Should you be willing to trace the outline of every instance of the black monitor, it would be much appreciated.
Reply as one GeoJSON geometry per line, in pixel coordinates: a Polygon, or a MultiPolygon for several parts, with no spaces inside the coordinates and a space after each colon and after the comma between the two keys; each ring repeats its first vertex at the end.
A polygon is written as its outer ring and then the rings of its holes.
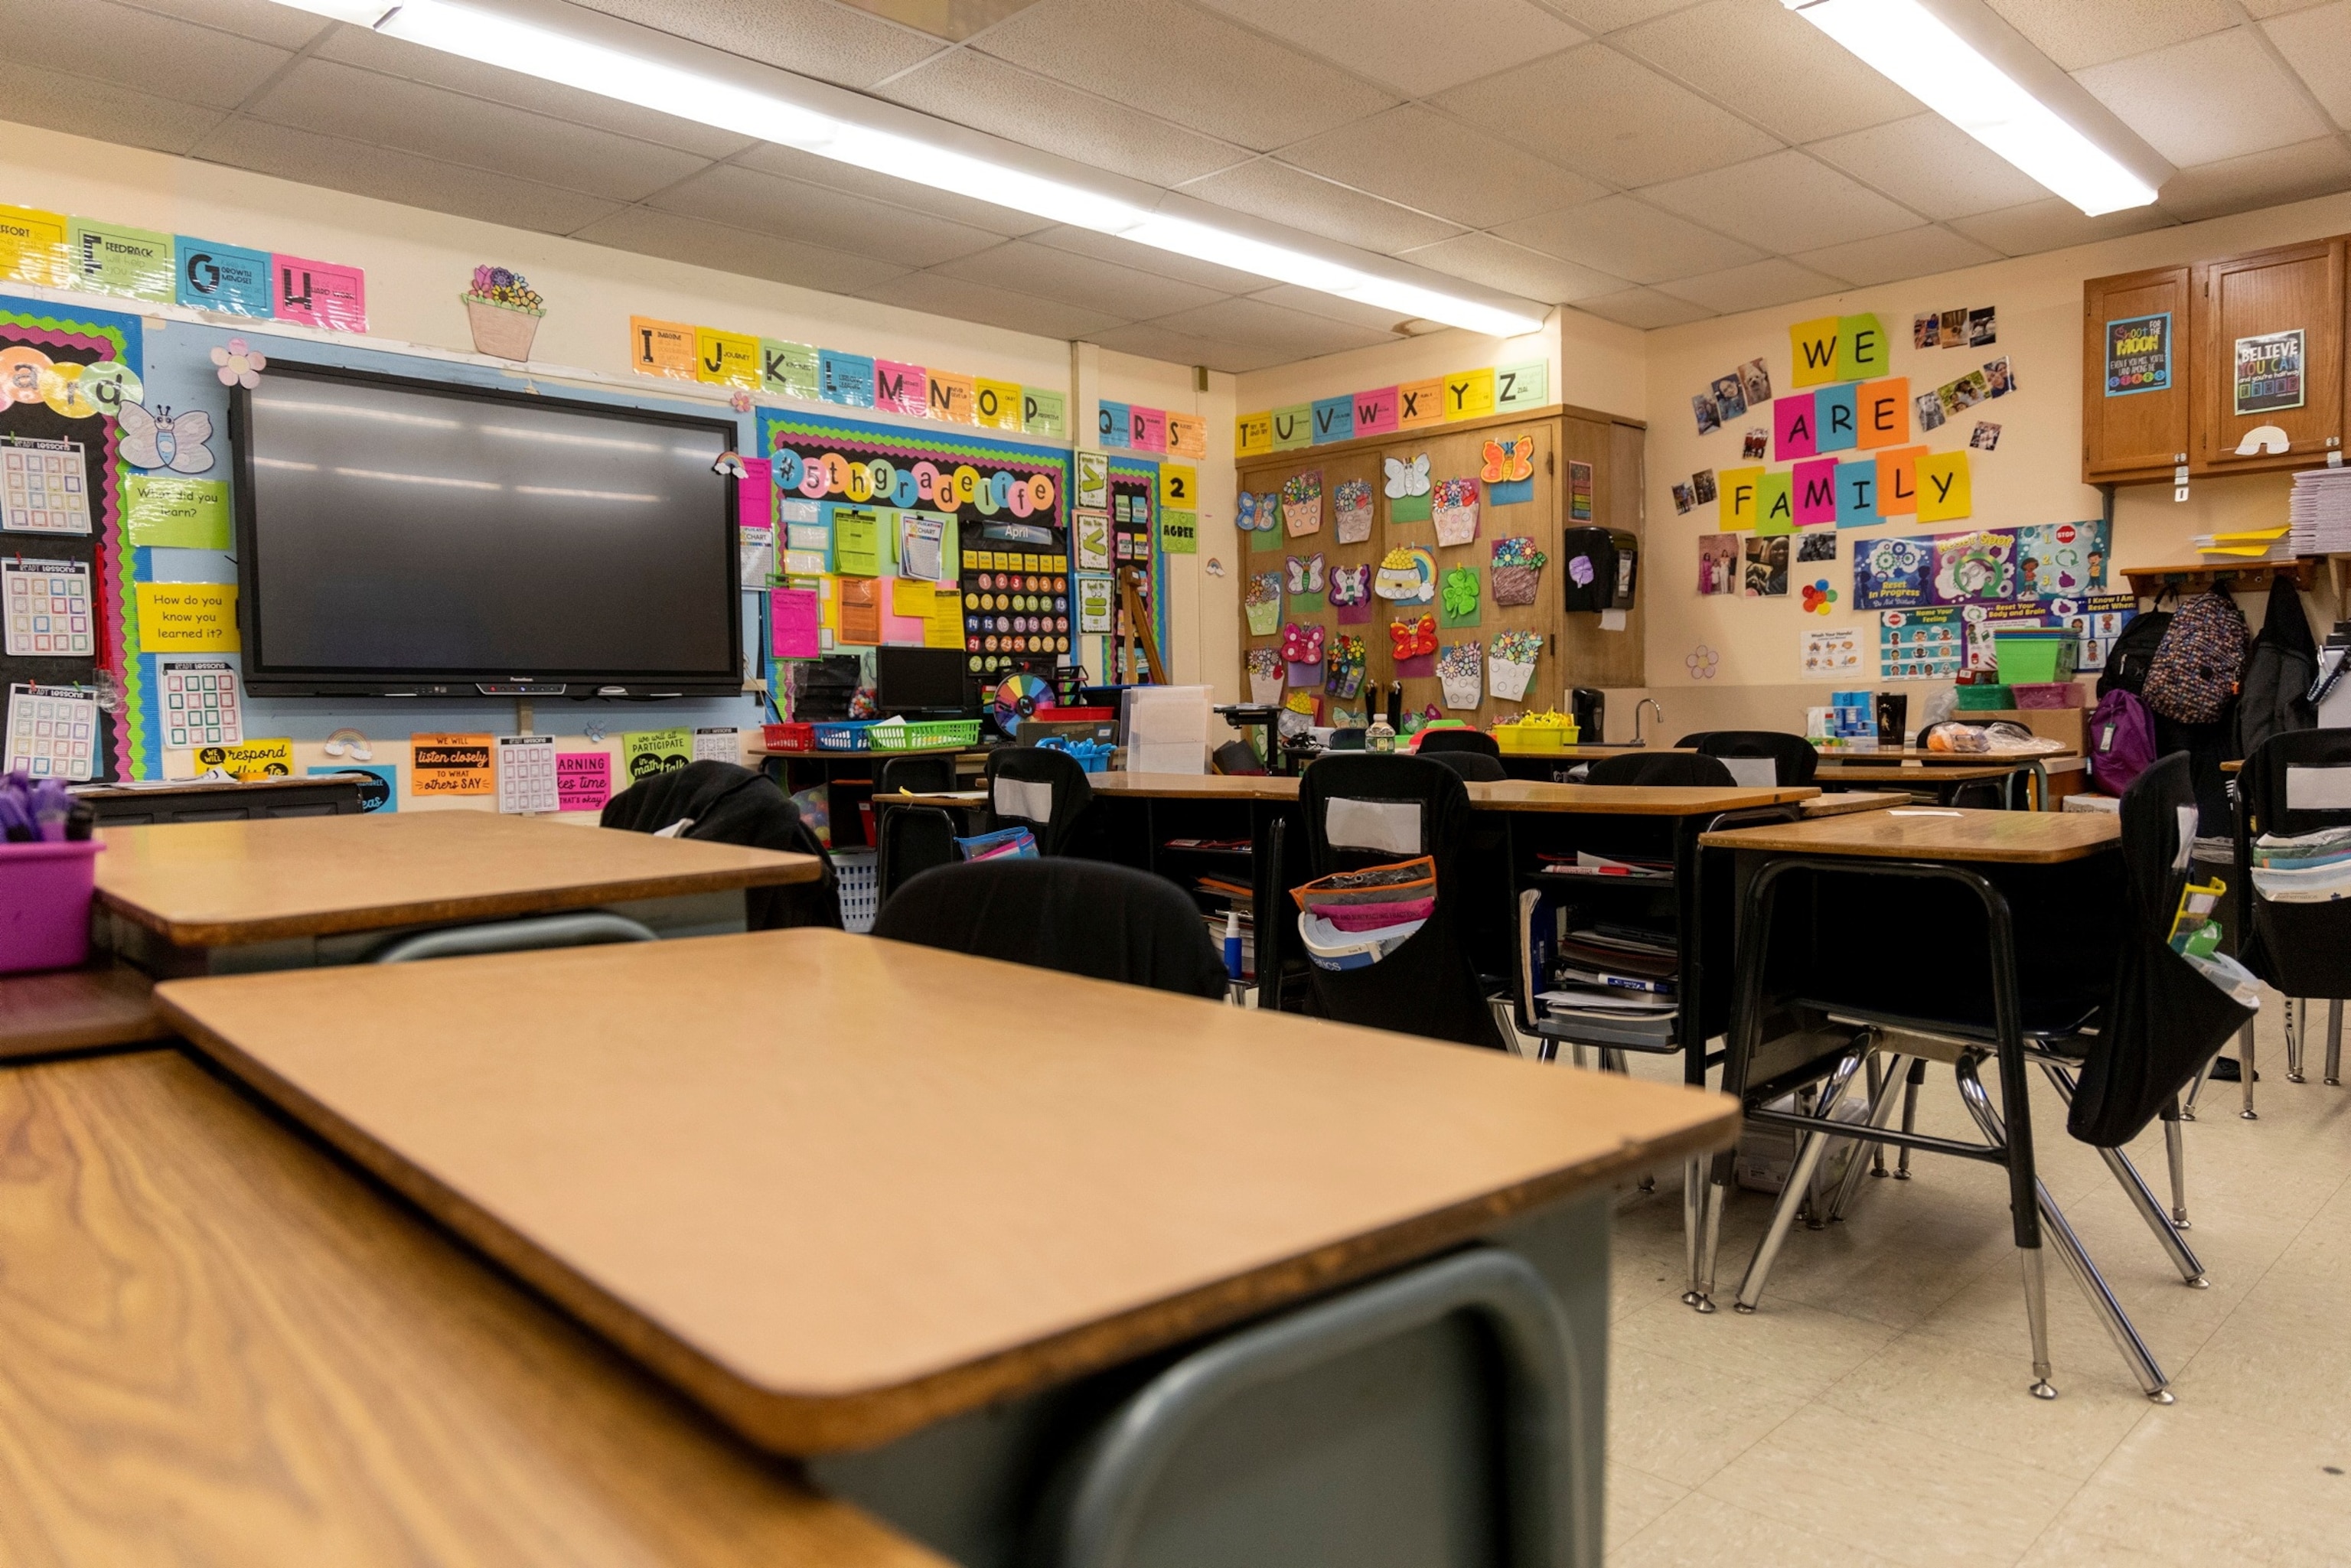
{"type": "Polygon", "coordinates": [[[973,706],[967,693],[966,654],[960,650],[884,645],[875,651],[877,704],[883,714],[968,715],[973,706]]]}

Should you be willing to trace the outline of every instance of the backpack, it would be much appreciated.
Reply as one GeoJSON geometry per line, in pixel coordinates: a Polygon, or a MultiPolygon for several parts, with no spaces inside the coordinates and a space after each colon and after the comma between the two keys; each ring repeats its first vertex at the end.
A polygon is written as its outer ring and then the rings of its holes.
{"type": "Polygon", "coordinates": [[[2189,600],[2172,618],[2148,667],[2141,695],[2153,713],[2183,724],[2208,724],[2224,717],[2243,674],[2251,634],[2246,620],[2231,597],[2216,589],[2189,600]]]}
{"type": "Polygon", "coordinates": [[[2102,696],[2090,719],[2088,770],[2099,790],[2119,797],[2158,757],[2154,720],[2146,704],[2135,693],[2116,689],[2102,696]]]}
{"type": "Polygon", "coordinates": [[[2137,695],[2144,690],[2149,666],[2173,617],[2170,612],[2158,610],[2137,615],[2127,622],[2110,650],[2095,689],[2100,697],[2116,690],[2137,695]]]}
{"type": "Polygon", "coordinates": [[[2308,694],[2317,677],[2317,649],[2292,578],[2281,573],[2273,578],[2264,622],[2246,663],[2230,755],[2246,758],[2273,735],[2314,727],[2318,721],[2308,694]]]}

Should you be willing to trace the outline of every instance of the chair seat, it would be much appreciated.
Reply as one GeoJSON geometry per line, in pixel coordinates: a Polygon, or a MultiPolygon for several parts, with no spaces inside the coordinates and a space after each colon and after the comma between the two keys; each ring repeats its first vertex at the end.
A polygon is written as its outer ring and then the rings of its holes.
{"type": "MultiPolygon", "coordinates": [[[[1930,1017],[1826,998],[1797,998],[1791,1002],[1794,1008],[1833,1015],[1837,1019],[1897,1032],[1989,1045],[1997,1044],[1997,1030],[1991,1019],[1930,1017]]],[[[2078,1056],[2087,1048],[2081,1037],[2095,1034],[2104,1009],[2103,1001],[2060,997],[2025,999],[2022,1032],[2027,1042],[2056,1054],[2078,1056]]]]}

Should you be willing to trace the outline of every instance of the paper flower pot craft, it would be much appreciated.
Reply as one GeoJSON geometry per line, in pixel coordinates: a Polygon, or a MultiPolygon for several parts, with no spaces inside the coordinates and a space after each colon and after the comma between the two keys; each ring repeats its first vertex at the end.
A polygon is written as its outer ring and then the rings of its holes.
{"type": "Polygon", "coordinates": [[[1284,482],[1281,493],[1281,513],[1289,536],[1295,538],[1319,532],[1322,526],[1322,477],[1320,470],[1292,476],[1284,482]]]}
{"type": "Polygon", "coordinates": [[[1538,602],[1541,570],[1547,563],[1547,555],[1537,548],[1535,539],[1525,535],[1497,539],[1492,546],[1492,600],[1497,606],[1529,606],[1538,602]]]}
{"type": "Polygon", "coordinates": [[[538,320],[545,315],[544,301],[522,276],[509,270],[485,265],[475,268],[471,287],[461,298],[465,307],[475,351],[516,361],[528,361],[538,320]]]}
{"type": "Polygon", "coordinates": [[[1390,627],[1395,671],[1399,677],[1425,677],[1434,673],[1434,656],[1437,648],[1436,617],[1433,613],[1425,613],[1416,618],[1392,622],[1390,627]]]}
{"type": "Polygon", "coordinates": [[[1414,546],[1391,549],[1383,559],[1374,583],[1374,592],[1382,598],[1401,602],[1433,602],[1436,597],[1437,568],[1434,553],[1425,547],[1414,546]]]}
{"type": "Polygon", "coordinates": [[[1323,654],[1326,634],[1325,629],[1319,625],[1292,622],[1286,626],[1280,652],[1286,665],[1288,682],[1291,689],[1320,686],[1323,678],[1323,654]]]}
{"type": "Polygon", "coordinates": [[[1249,649],[1246,658],[1246,666],[1250,687],[1251,703],[1262,706],[1271,706],[1280,702],[1283,687],[1283,668],[1278,649],[1272,648],[1249,649]]]}
{"type": "Polygon", "coordinates": [[[1269,636],[1276,633],[1281,620],[1283,573],[1279,571],[1250,574],[1244,603],[1246,620],[1251,635],[1269,636]]]}
{"type": "Polygon", "coordinates": [[[1497,699],[1514,702],[1522,701],[1534,674],[1544,641],[1544,633],[1531,630],[1508,630],[1499,633],[1489,642],[1487,652],[1488,691],[1497,699]]]}
{"type": "Polygon", "coordinates": [[[1469,543],[1477,537],[1479,511],[1479,486],[1474,478],[1452,478],[1437,484],[1433,495],[1433,513],[1439,547],[1459,546],[1469,543]]]}
{"type": "Polygon", "coordinates": [[[1372,569],[1368,564],[1352,566],[1334,566],[1329,570],[1328,601],[1341,624],[1364,623],[1370,619],[1369,601],[1372,569]]]}
{"type": "Polygon", "coordinates": [[[1370,483],[1360,478],[1340,482],[1332,493],[1338,542],[1342,544],[1362,543],[1369,539],[1374,521],[1374,500],[1370,483]]]}
{"type": "Polygon", "coordinates": [[[1324,683],[1325,690],[1333,700],[1343,701],[1353,698],[1362,689],[1367,665],[1367,646],[1364,638],[1342,634],[1331,640],[1326,658],[1324,683]]]}
{"type": "Polygon", "coordinates": [[[1483,655],[1480,643],[1473,642],[1446,644],[1437,661],[1437,671],[1442,685],[1445,706],[1449,708],[1476,708],[1483,696],[1483,655]]]}

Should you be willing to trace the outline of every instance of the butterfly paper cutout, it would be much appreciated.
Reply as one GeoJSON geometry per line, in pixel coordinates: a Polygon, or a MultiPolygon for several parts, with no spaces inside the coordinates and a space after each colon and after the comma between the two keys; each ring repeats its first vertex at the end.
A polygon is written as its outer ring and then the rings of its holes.
{"type": "Polygon", "coordinates": [[[1387,496],[1397,498],[1427,495],[1431,486],[1429,476],[1430,461],[1427,454],[1421,454],[1409,464],[1394,457],[1384,459],[1386,477],[1384,487],[1387,496]]]}
{"type": "Polygon", "coordinates": [[[173,416],[167,405],[152,411],[139,402],[124,402],[119,416],[121,434],[120,450],[124,458],[138,468],[166,469],[183,475],[203,474],[214,466],[214,459],[206,444],[214,431],[210,413],[196,409],[173,416]]]}
{"type": "Polygon", "coordinates": [[[1330,569],[1329,601],[1334,607],[1344,607],[1365,602],[1368,597],[1372,567],[1367,563],[1356,566],[1337,566],[1330,569]]]}
{"type": "Polygon", "coordinates": [[[1413,622],[1391,622],[1390,630],[1394,658],[1401,660],[1433,654],[1437,647],[1436,616],[1432,613],[1425,613],[1413,622]]]}
{"type": "Polygon", "coordinates": [[[1479,477],[1489,485],[1528,479],[1531,475],[1532,434],[1504,441],[1488,440],[1483,444],[1483,464],[1479,477]]]}
{"type": "Polygon", "coordinates": [[[1309,557],[1287,557],[1288,591],[1292,595],[1323,593],[1325,584],[1325,557],[1318,553],[1309,557]]]}
{"type": "Polygon", "coordinates": [[[1319,664],[1322,663],[1326,634],[1325,628],[1318,624],[1291,622],[1286,626],[1280,653],[1284,661],[1290,664],[1319,664]]]}

